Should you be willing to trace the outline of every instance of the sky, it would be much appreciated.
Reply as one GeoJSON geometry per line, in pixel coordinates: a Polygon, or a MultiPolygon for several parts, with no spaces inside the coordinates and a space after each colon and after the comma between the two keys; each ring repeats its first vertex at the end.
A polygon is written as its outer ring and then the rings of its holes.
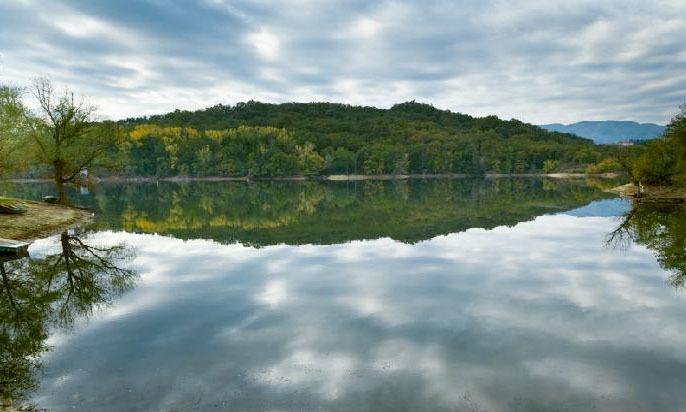
{"type": "Polygon", "coordinates": [[[68,87],[98,107],[100,117],[114,119],[254,100],[278,103],[324,101],[383,107],[410,100],[430,103],[439,108],[480,116],[493,114],[537,124],[586,120],[629,120],[666,124],[686,98],[686,0],[647,1],[615,0],[506,1],[226,0],[49,0],[0,0],[0,83],[28,86],[35,77],[47,77],[60,87],[68,87]]]}

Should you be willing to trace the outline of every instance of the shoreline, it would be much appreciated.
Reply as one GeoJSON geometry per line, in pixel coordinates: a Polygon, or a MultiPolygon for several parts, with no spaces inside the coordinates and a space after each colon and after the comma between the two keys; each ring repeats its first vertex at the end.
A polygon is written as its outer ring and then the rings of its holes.
{"type": "Polygon", "coordinates": [[[639,187],[631,183],[619,186],[607,190],[607,192],[613,193],[625,198],[630,198],[636,201],[673,201],[682,202],[686,201],[686,188],[669,186],[645,186],[642,193],[640,192],[639,187]]]}
{"type": "Polygon", "coordinates": [[[60,205],[21,199],[13,199],[26,208],[26,212],[19,214],[3,214],[0,220],[0,238],[21,241],[32,241],[40,238],[44,238],[70,228],[88,223],[92,218],[92,213],[86,211],[81,209],[60,205]]]}
{"type": "MultiPolygon", "coordinates": [[[[494,178],[528,178],[532,177],[558,179],[602,178],[607,179],[617,178],[623,175],[615,172],[596,174],[561,172],[559,173],[528,173],[508,174],[488,173],[483,175],[463,174],[407,174],[397,175],[393,174],[365,175],[354,174],[348,175],[289,176],[258,177],[208,176],[203,177],[183,176],[158,177],[150,176],[127,177],[123,176],[108,176],[91,180],[95,183],[117,183],[121,182],[138,183],[156,182],[160,181],[169,182],[182,182],[201,181],[214,182],[231,181],[240,182],[263,181],[352,181],[377,180],[437,179],[494,178]]],[[[41,178],[29,178],[25,179],[17,178],[5,180],[11,183],[50,183],[53,179],[41,178]]]]}

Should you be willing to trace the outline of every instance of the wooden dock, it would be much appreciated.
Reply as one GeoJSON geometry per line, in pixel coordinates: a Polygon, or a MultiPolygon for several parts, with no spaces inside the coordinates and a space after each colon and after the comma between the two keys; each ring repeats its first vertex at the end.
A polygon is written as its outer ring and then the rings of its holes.
{"type": "Polygon", "coordinates": [[[0,238],[0,253],[4,254],[8,254],[23,255],[27,253],[28,249],[29,243],[13,240],[0,238]]]}

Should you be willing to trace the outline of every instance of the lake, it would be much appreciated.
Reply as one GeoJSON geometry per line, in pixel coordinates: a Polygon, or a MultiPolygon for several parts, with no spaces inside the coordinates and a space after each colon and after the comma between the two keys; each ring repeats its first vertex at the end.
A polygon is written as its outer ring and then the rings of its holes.
{"type": "MultiPolygon", "coordinates": [[[[265,411],[333,410],[338,411],[686,411],[686,347],[684,274],[686,270],[686,214],[682,205],[634,205],[602,191],[613,183],[593,180],[487,179],[332,182],[266,182],[106,183],[88,190],[71,190],[70,200],[97,213],[91,226],[33,242],[29,258],[5,262],[2,308],[3,394],[52,411],[177,411],[200,410],[265,411]]],[[[4,192],[35,199],[51,192],[49,184],[7,184],[4,192]]]]}

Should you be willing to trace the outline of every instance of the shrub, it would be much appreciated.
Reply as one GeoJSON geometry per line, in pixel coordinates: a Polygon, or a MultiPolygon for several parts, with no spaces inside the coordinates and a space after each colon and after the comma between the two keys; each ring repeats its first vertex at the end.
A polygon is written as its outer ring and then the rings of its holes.
{"type": "Polygon", "coordinates": [[[611,158],[606,158],[601,161],[595,164],[589,165],[586,169],[586,173],[590,174],[594,174],[607,173],[618,171],[622,169],[622,167],[618,160],[611,158]]]}
{"type": "Polygon", "coordinates": [[[545,160],[543,164],[543,172],[547,174],[550,173],[554,172],[558,167],[559,166],[559,162],[555,160],[545,160]]]}
{"type": "Polygon", "coordinates": [[[647,145],[646,149],[634,163],[634,172],[637,180],[644,183],[656,185],[665,184],[671,184],[671,178],[674,172],[675,160],[673,151],[669,147],[669,140],[661,138],[652,141],[647,145]]]}

